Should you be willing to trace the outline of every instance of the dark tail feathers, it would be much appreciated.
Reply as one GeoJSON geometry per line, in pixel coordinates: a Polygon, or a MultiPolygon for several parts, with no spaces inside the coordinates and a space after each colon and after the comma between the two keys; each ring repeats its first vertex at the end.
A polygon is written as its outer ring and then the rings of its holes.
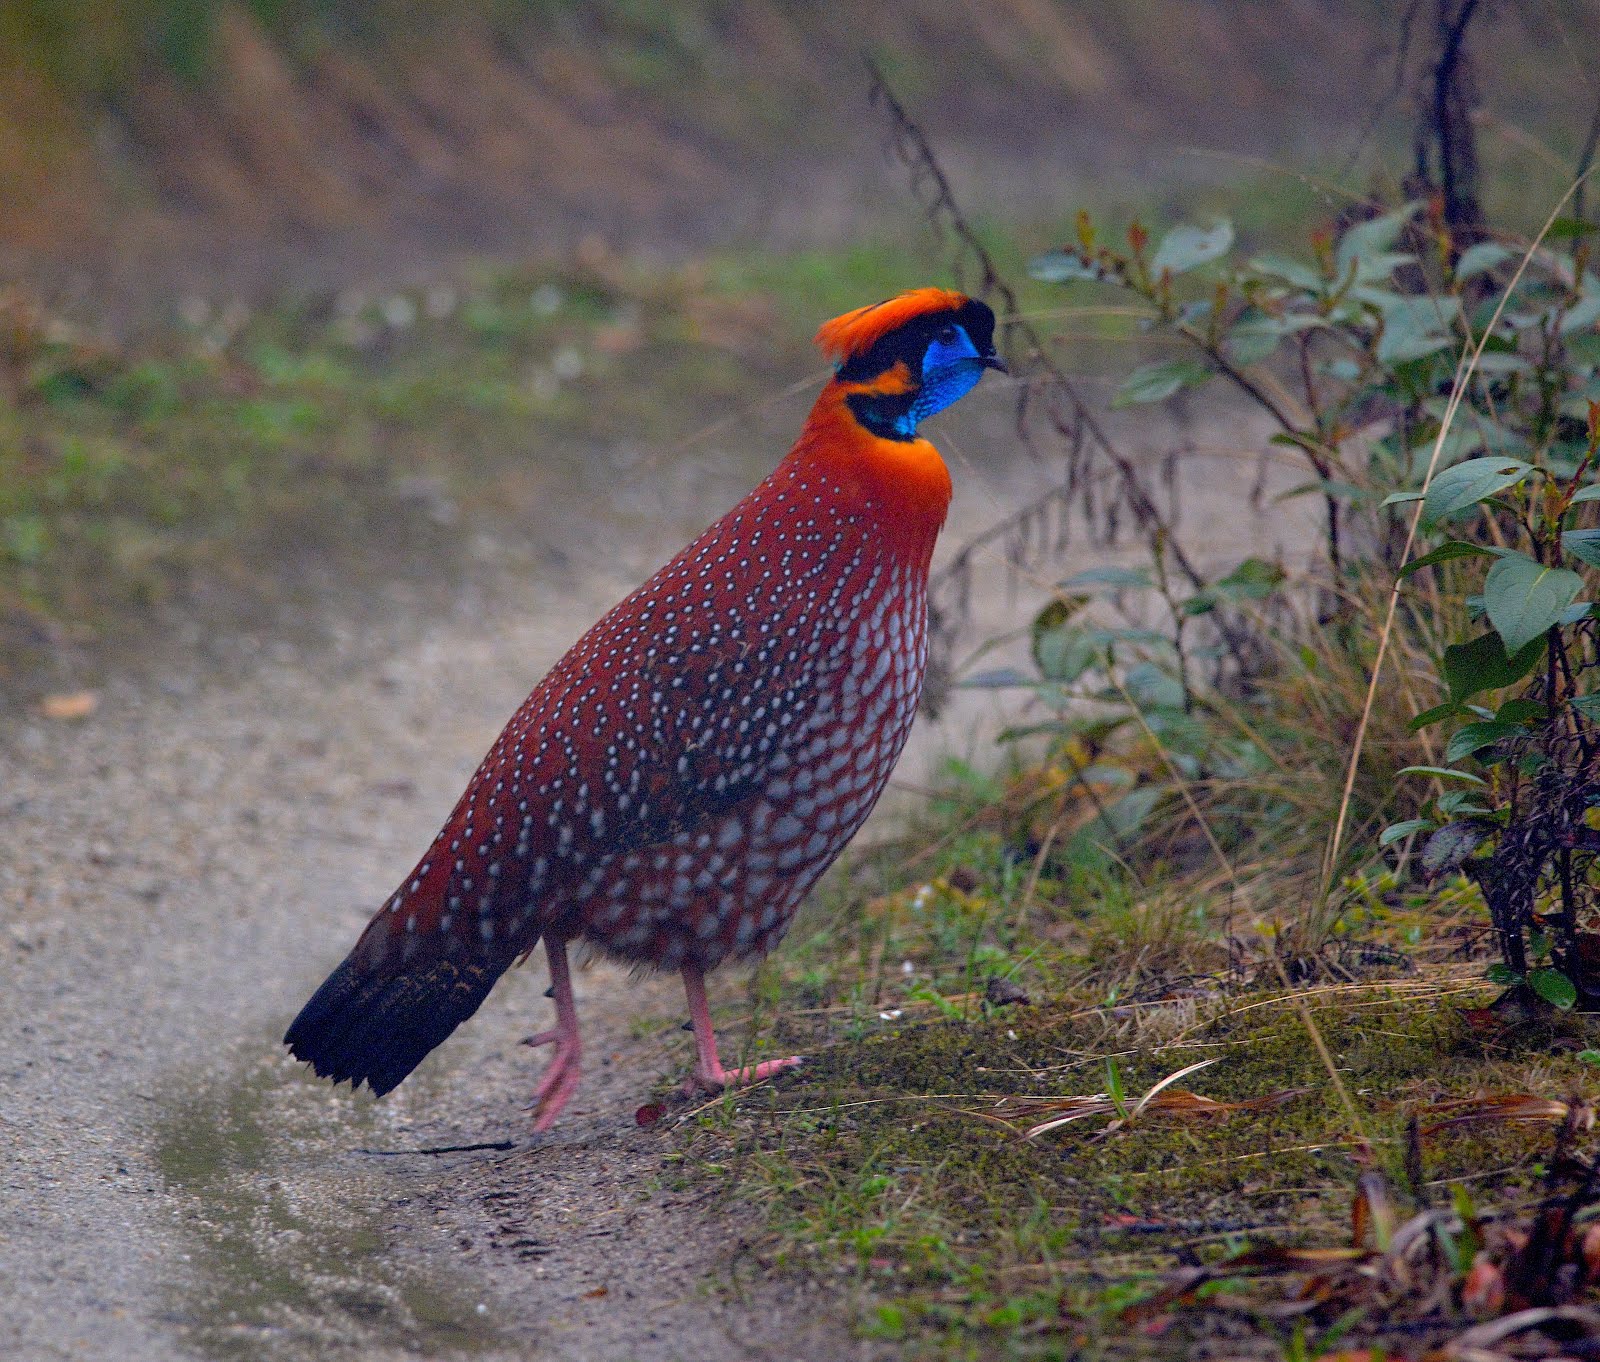
{"type": "Polygon", "coordinates": [[[313,995],[290,1026],[283,1040],[295,1057],[311,1064],[318,1075],[358,1086],[365,1081],[380,1098],[395,1087],[462,1022],[474,1014],[511,958],[458,960],[441,955],[395,973],[371,967],[359,945],[313,995]]]}

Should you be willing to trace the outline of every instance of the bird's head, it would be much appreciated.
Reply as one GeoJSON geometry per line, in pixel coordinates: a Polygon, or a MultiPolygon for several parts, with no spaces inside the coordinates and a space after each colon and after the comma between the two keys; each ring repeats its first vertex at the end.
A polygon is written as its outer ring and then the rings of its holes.
{"type": "Polygon", "coordinates": [[[995,315],[985,303],[950,290],[923,287],[825,322],[816,335],[816,343],[836,363],[835,381],[845,391],[848,406],[858,422],[880,438],[907,441],[916,439],[918,422],[952,404],[975,387],[986,368],[1006,372],[994,348],[995,315]]]}

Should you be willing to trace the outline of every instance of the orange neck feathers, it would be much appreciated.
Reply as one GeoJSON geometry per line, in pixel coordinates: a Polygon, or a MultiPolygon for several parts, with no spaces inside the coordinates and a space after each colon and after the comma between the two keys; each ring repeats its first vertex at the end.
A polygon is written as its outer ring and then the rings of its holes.
{"type": "Polygon", "coordinates": [[[994,315],[984,304],[952,290],[928,287],[852,311],[823,324],[815,336],[819,347],[835,364],[835,373],[822,391],[787,462],[816,470],[843,498],[875,521],[876,533],[902,555],[926,569],[935,540],[946,519],[952,490],[949,472],[934,446],[916,434],[917,422],[970,392],[984,368],[1002,368],[993,348],[994,315]]]}
{"type": "Polygon", "coordinates": [[[936,448],[925,439],[888,440],[861,426],[847,400],[860,386],[833,379],[822,390],[788,459],[808,465],[838,488],[843,497],[877,521],[877,532],[909,559],[927,566],[935,540],[946,519],[952,495],[951,476],[936,448]]]}

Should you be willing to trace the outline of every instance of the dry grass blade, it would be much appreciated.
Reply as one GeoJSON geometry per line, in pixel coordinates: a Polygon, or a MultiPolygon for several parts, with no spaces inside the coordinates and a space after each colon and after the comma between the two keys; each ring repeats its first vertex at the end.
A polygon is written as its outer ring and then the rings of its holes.
{"type": "Polygon", "coordinates": [[[1447,1346],[1446,1355],[1459,1357],[1476,1350],[1492,1348],[1515,1334],[1553,1324],[1574,1325],[1589,1332],[1591,1338],[1600,1334],[1600,1313],[1581,1306],[1531,1308],[1480,1324],[1459,1335],[1447,1346]]]}
{"type": "Polygon", "coordinates": [[[1125,1322],[1133,1322],[1166,1312],[1173,1306],[1199,1303],[1197,1293],[1208,1284],[1231,1277],[1247,1275],[1268,1276],[1287,1273],[1327,1272],[1370,1263],[1376,1256],[1371,1250],[1347,1248],[1296,1248],[1270,1245],[1237,1253],[1214,1265],[1182,1268],[1174,1273],[1165,1287],[1125,1308],[1120,1315],[1125,1322]]]}
{"type": "MultiPolygon", "coordinates": [[[[1152,1101],[1177,1081],[1193,1073],[1219,1062],[1221,1057],[1212,1057],[1189,1065],[1176,1071],[1154,1084],[1138,1101],[1131,1110],[1128,1117],[1129,1122],[1135,1119],[1151,1105],[1152,1101]]],[[[1174,1098],[1179,1096],[1194,1097],[1193,1094],[1175,1092],[1169,1095],[1174,1098]]],[[[1210,1099],[1195,1099],[1203,1102],[1210,1099]]]]}
{"type": "Polygon", "coordinates": [[[1046,1132],[1089,1117],[1114,1114],[1118,1108],[1107,1095],[1060,1098],[1051,1105],[1054,1110],[1067,1113],[1051,1120],[1035,1125],[1026,1131],[1024,1138],[1030,1140],[1046,1132]]]}
{"type": "Polygon", "coordinates": [[[1249,1111],[1261,1111],[1280,1106],[1310,1090],[1303,1088],[1283,1089],[1258,1098],[1229,1101],[1215,1099],[1170,1086],[1188,1075],[1219,1061],[1219,1056],[1184,1067],[1154,1084],[1123,1116],[1123,1108],[1107,1094],[1014,1103],[1007,1109],[1014,1115],[1035,1115],[1047,1112],[1063,1113],[1029,1128],[1023,1137],[1030,1140],[1049,1131],[1095,1115],[1118,1115],[1100,1134],[1109,1134],[1134,1123],[1136,1119],[1160,1116],[1181,1119],[1192,1119],[1224,1116],[1249,1111]]]}
{"type": "Polygon", "coordinates": [[[1358,1192],[1352,1206],[1352,1244],[1359,1249],[1370,1228],[1373,1240],[1379,1250],[1387,1252],[1394,1242],[1397,1217],[1388,1186],[1381,1174],[1370,1171],[1362,1174],[1358,1182],[1358,1192]]]}
{"type": "Polygon", "coordinates": [[[1417,1111],[1418,1117],[1445,1117],[1421,1128],[1420,1134],[1426,1138],[1448,1128],[1484,1121],[1527,1122],[1558,1124],[1566,1121],[1572,1109],[1567,1102],[1524,1094],[1458,1099],[1424,1106],[1417,1111]]]}

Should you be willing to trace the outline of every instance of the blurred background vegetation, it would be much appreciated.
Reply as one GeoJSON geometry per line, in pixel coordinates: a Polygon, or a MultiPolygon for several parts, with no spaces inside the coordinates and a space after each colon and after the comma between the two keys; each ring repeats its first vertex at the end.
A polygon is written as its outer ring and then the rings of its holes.
{"type": "MultiPolygon", "coordinates": [[[[879,125],[866,105],[863,56],[872,56],[918,113],[978,213],[1003,221],[1054,215],[1081,186],[1158,188],[1163,196],[1245,173],[1235,156],[1285,156],[1302,169],[1371,170],[1408,113],[1403,26],[1385,3],[1053,3],[1013,0],[979,6],[911,0],[874,7],[870,25],[848,4],[564,2],[557,0],[376,1],[14,0],[0,8],[0,262],[48,280],[104,318],[169,320],[180,289],[247,296],[362,277],[403,282],[464,254],[548,252],[598,232],[613,246],[675,257],[709,245],[835,245],[903,215],[903,186],[884,172],[879,125]]],[[[1509,196],[1526,186],[1539,152],[1570,159],[1583,135],[1550,71],[1583,69],[1584,5],[1503,5],[1484,18],[1483,106],[1498,123],[1485,151],[1510,175],[1494,177],[1509,196]]]]}

